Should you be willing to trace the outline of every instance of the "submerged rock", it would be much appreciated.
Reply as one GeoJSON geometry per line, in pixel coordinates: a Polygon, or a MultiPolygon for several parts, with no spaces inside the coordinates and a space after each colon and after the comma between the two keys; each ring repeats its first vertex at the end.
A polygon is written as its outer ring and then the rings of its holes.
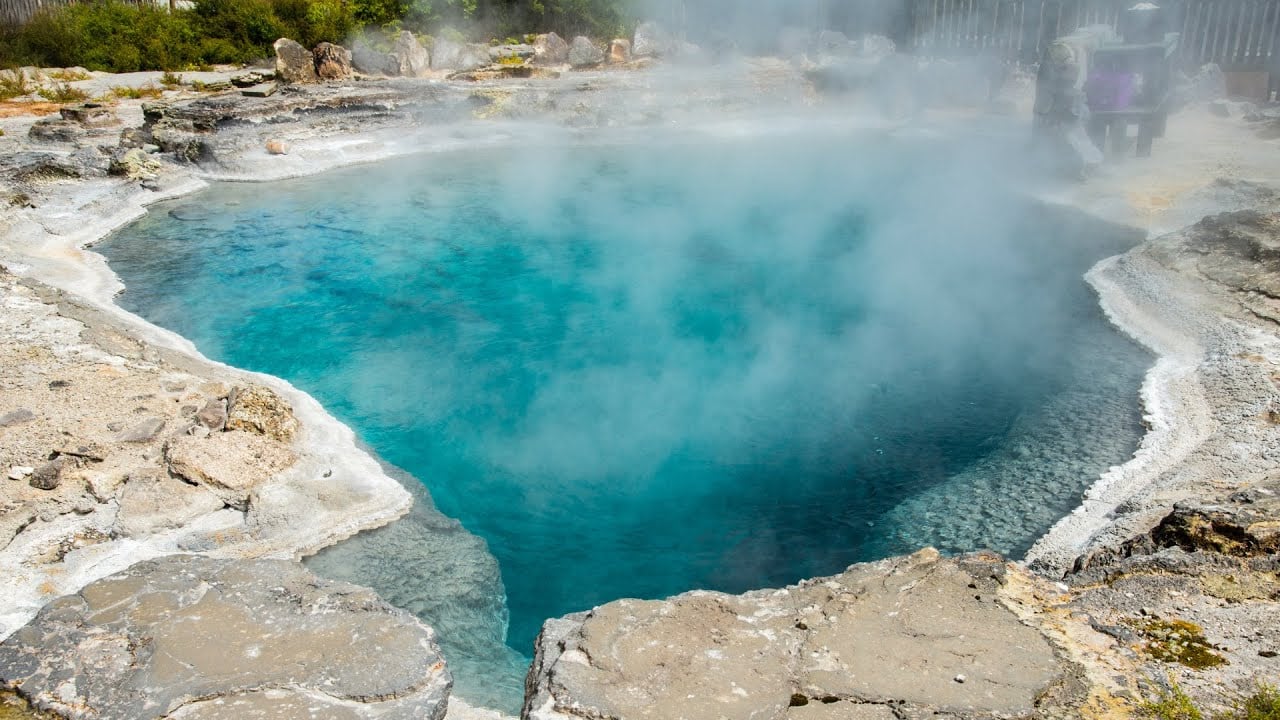
{"type": "Polygon", "coordinates": [[[896,717],[901,710],[911,717],[956,712],[968,718],[1026,716],[1045,707],[1080,702],[1069,680],[1079,671],[1056,652],[1044,630],[1028,625],[1002,602],[1008,572],[1023,572],[988,554],[947,560],[927,549],[909,557],[853,566],[840,575],[808,581],[780,590],[760,590],[737,596],[697,591],[663,601],[622,600],[546,623],[537,644],[523,717],[533,720],[580,718],[789,718],[798,715],[793,708],[813,706],[812,717],[896,717]]]}
{"type": "Polygon", "coordinates": [[[77,717],[128,720],[231,717],[443,718],[452,681],[430,628],[361,587],[318,578],[296,562],[280,560],[217,560],[195,556],[172,556],[139,564],[49,603],[32,622],[0,645],[0,681],[16,687],[39,708],[77,717]]]}

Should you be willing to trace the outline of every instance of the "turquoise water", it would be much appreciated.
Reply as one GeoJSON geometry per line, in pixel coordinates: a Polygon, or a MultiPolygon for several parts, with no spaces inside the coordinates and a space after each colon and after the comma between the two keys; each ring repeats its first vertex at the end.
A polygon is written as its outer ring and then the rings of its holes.
{"type": "Polygon", "coordinates": [[[1090,264],[1138,240],[1105,225],[1016,197],[983,146],[826,131],[725,139],[655,130],[643,143],[604,144],[549,138],[505,148],[418,156],[269,185],[224,185],[161,207],[101,247],[128,287],[120,304],[191,339],[210,357],[286,378],[315,396],[386,460],[423,481],[441,511],[484,540],[499,564],[444,607],[428,597],[450,578],[476,572],[463,560],[437,564],[418,581],[413,562],[385,558],[389,547],[412,553],[416,540],[358,541],[328,563],[410,605],[440,629],[464,695],[509,708],[518,694],[519,655],[459,639],[468,612],[502,636],[504,587],[511,649],[528,656],[541,621],[621,597],[660,597],[699,587],[734,591],[780,585],[931,543],[952,552],[990,547],[1017,555],[1073,505],[1099,472],[1128,458],[1142,434],[1136,394],[1149,358],[1106,324],[1081,276],[1090,264]]]}

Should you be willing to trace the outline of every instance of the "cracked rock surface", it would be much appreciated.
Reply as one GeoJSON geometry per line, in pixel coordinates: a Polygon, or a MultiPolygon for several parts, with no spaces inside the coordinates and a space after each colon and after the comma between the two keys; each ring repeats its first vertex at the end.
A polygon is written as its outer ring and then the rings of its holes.
{"type": "Polygon", "coordinates": [[[295,562],[280,560],[219,560],[198,556],[171,556],[141,563],[47,604],[34,621],[0,644],[0,677],[39,707],[74,717],[131,720],[154,718],[389,717],[443,718],[452,682],[430,628],[358,586],[318,578],[295,562]]]}
{"type": "Polygon", "coordinates": [[[1010,606],[1012,596],[1005,580],[1011,568],[993,554],[945,560],[929,549],[912,556],[853,566],[840,575],[807,581],[784,589],[756,591],[737,596],[697,591],[662,601],[621,600],[545,625],[529,677],[525,716],[533,720],[572,718],[867,718],[935,715],[974,718],[1026,716],[1043,707],[1080,702],[1074,681],[1081,671],[1057,651],[1046,632],[1026,622],[1010,606]]]}

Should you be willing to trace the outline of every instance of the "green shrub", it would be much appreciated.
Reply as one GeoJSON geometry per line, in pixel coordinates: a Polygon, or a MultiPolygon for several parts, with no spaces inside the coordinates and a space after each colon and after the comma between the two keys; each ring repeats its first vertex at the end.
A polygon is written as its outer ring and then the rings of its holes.
{"type": "Polygon", "coordinates": [[[1178,684],[1170,679],[1170,689],[1161,689],[1157,698],[1153,701],[1144,701],[1140,707],[1140,711],[1144,716],[1158,720],[1205,720],[1202,712],[1197,708],[1192,700],[1178,684]]]}
{"type": "Polygon", "coordinates": [[[1265,683],[1260,683],[1254,692],[1247,697],[1229,712],[1218,716],[1215,720],[1280,720],[1280,690],[1276,686],[1265,683]]]}
{"type": "Polygon", "coordinates": [[[69,5],[39,13],[17,34],[14,43],[23,60],[31,64],[60,67],[78,65],[94,70],[124,72],[182,66],[195,61],[195,34],[187,13],[169,11],[149,5],[130,5],[114,2],[69,5]]]}

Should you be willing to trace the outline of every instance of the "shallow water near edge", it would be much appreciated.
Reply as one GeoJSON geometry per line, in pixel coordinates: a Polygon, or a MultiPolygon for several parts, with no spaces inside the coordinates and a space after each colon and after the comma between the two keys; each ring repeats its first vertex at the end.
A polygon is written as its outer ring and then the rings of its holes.
{"type": "Polygon", "coordinates": [[[931,544],[951,553],[988,547],[1017,556],[1071,507],[1100,472],[1129,458],[1142,434],[1136,394],[1150,358],[1106,323],[1081,275],[1094,261],[1127,248],[1140,238],[1067,210],[1034,204],[1007,189],[996,157],[970,144],[829,131],[730,140],[655,130],[644,144],[590,144],[554,139],[503,149],[420,156],[269,185],[227,185],[163,206],[101,247],[128,287],[121,305],[192,340],[207,356],[285,378],[318,398],[383,457],[429,488],[410,521],[320,554],[312,567],[370,585],[437,627],[463,697],[509,710],[519,701],[522,662],[542,621],[621,597],[661,597],[696,588],[738,591],[780,585],[931,544]]]}

